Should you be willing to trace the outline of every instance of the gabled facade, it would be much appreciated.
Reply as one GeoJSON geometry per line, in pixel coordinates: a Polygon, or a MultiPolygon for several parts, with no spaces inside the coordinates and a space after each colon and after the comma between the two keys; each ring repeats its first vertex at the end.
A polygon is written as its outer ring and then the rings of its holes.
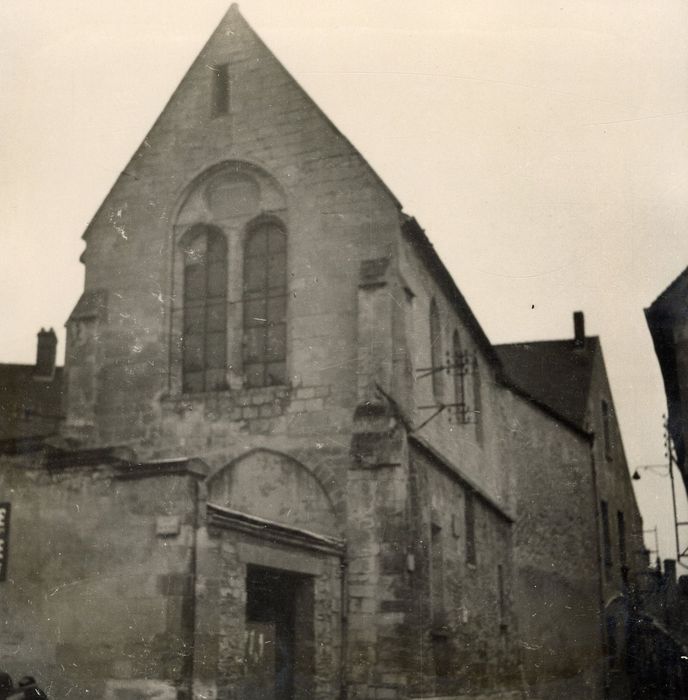
{"type": "Polygon", "coordinates": [[[602,697],[605,680],[602,588],[595,516],[601,483],[592,478],[590,429],[504,377],[501,360],[417,222],[408,216],[370,167],[289,76],[232,6],[84,233],[85,289],[67,323],[65,418],[60,440],[51,440],[33,460],[3,457],[0,487],[11,503],[11,550],[0,608],[6,620],[0,653],[39,675],[58,697],[72,691],[107,698],[413,699],[430,698],[602,697]],[[555,489],[559,497],[553,508],[545,499],[555,489]]]}

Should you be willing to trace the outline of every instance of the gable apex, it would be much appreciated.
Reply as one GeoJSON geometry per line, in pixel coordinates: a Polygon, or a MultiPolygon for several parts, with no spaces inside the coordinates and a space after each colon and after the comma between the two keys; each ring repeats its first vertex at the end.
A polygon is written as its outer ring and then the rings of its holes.
{"type": "Polygon", "coordinates": [[[373,178],[393,201],[401,212],[402,205],[393,192],[361,153],[333,122],[330,118],[287,69],[262,39],[240,12],[238,3],[232,3],[220,26],[229,18],[236,18],[252,35],[259,44],[269,55],[308,101],[337,136],[344,141],[347,145],[361,160],[373,178]]]}
{"type": "MultiPolygon", "coordinates": [[[[111,221],[121,207],[107,208],[118,189],[136,188],[156,174],[145,166],[151,160],[161,160],[156,154],[165,153],[165,160],[176,159],[175,168],[166,168],[167,190],[173,192],[172,198],[179,196],[192,177],[203,171],[208,163],[232,160],[250,160],[261,164],[260,156],[247,157],[239,146],[242,136],[252,129],[271,130],[274,125],[268,123],[273,115],[272,86],[266,76],[277,83],[275,99],[283,98],[283,92],[289,92],[293,101],[298,102],[289,135],[294,137],[296,121],[301,125],[304,115],[309,119],[311,132],[315,128],[329,144],[329,151],[355,158],[373,183],[401,211],[401,203],[359,151],[337,127],[284,66],[242,15],[237,4],[232,3],[174,90],[171,96],[86,228],[82,238],[87,239],[96,222],[118,224],[123,223],[111,221]],[[227,70],[227,111],[214,119],[211,113],[211,96],[213,75],[220,69],[227,70]],[[241,120],[242,101],[254,100],[262,88],[265,108],[261,117],[261,124],[245,124],[241,120]],[[194,143],[204,142],[205,154],[203,160],[193,161],[194,143]]],[[[161,216],[169,220],[171,213],[168,208],[161,216]]],[[[281,137],[273,128],[275,140],[281,137]]]]}

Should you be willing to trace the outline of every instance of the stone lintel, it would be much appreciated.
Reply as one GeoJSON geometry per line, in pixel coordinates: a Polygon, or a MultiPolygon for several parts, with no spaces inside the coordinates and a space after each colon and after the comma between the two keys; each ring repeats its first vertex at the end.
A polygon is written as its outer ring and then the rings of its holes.
{"type": "Polygon", "coordinates": [[[47,469],[51,471],[56,471],[78,467],[111,466],[114,470],[114,478],[123,480],[162,476],[187,474],[203,481],[209,473],[209,467],[200,459],[190,458],[185,457],[145,462],[138,460],[133,449],[126,446],[110,446],[110,447],[79,449],[54,449],[45,454],[44,463],[47,469]]]}
{"type": "Polygon", "coordinates": [[[345,549],[345,542],[339,539],[323,535],[306,530],[278,523],[258,517],[208,503],[207,508],[208,525],[234,530],[260,538],[268,539],[272,542],[289,545],[336,555],[343,556],[345,549]]]}
{"type": "Polygon", "coordinates": [[[206,478],[209,472],[209,468],[202,460],[193,458],[179,458],[174,459],[146,462],[129,462],[118,465],[115,478],[122,480],[174,475],[188,475],[202,481],[206,478]]]}

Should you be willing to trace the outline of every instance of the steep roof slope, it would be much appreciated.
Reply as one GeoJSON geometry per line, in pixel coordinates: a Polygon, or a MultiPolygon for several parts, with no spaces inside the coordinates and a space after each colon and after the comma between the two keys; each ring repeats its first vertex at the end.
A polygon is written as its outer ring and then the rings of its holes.
{"type": "MultiPolygon", "coordinates": [[[[289,141],[296,137],[300,125],[308,125],[310,138],[314,143],[318,138],[322,157],[346,154],[358,159],[366,175],[373,182],[401,209],[401,205],[386,184],[361,154],[342,133],[289,72],[241,14],[237,4],[233,3],[181,80],[163,109],[85,230],[83,237],[87,240],[102,216],[107,223],[112,216],[108,206],[117,192],[126,194],[129,187],[139,187],[150,180],[152,172],[160,166],[160,152],[167,159],[173,156],[186,167],[168,169],[162,175],[179,193],[208,161],[214,157],[216,161],[232,158],[237,147],[241,150],[247,131],[262,131],[266,141],[289,141]],[[211,119],[205,93],[211,92],[211,77],[220,65],[242,65],[255,84],[262,85],[261,99],[264,112],[261,122],[246,124],[229,109],[225,119],[211,119]],[[268,79],[279,73],[282,83],[288,84],[292,101],[293,123],[286,125],[272,120],[281,106],[277,103],[285,96],[276,93],[268,79]],[[313,129],[313,119],[317,120],[317,135],[313,129]]],[[[243,100],[256,99],[257,92],[250,96],[242,93],[241,86],[230,81],[230,95],[227,99],[241,112],[243,100]]],[[[254,153],[254,160],[261,166],[264,153],[254,153]]]]}
{"type": "MultiPolygon", "coordinates": [[[[422,260],[438,278],[490,360],[498,366],[498,360],[485,333],[425,234],[415,220],[402,213],[400,202],[363,156],[340,131],[286,69],[241,14],[233,3],[179,84],[165,107],[113,187],[84,233],[85,240],[95,231],[109,231],[115,222],[134,241],[137,228],[129,223],[135,215],[143,232],[150,232],[162,221],[172,217],[172,203],[178,201],[178,195],[208,162],[231,158],[239,151],[248,130],[261,130],[267,151],[280,152],[280,142],[292,142],[300,136],[313,142],[313,157],[326,160],[345,153],[363,165],[362,171],[390,200],[400,212],[400,227],[411,237],[422,260]],[[214,67],[225,63],[252,66],[247,76],[260,86],[264,111],[261,124],[246,124],[241,120],[242,101],[250,99],[240,82],[231,83],[231,100],[237,103],[239,112],[226,119],[209,119],[205,94],[210,92],[209,75],[214,67]],[[287,125],[272,121],[281,96],[267,78],[277,72],[288,87],[293,100],[293,121],[287,125]],[[151,207],[134,212],[136,193],[142,187],[156,194],[154,198],[166,211],[151,207]],[[182,167],[159,168],[160,153],[167,159],[172,152],[182,167]]],[[[276,177],[289,180],[291,163],[284,164],[284,173],[273,163],[268,167],[276,177]]],[[[267,155],[254,149],[247,155],[259,165],[265,165],[267,155]]],[[[87,267],[87,284],[98,276],[87,267]]],[[[89,249],[82,259],[87,261],[89,249]]]]}
{"type": "Polygon", "coordinates": [[[528,395],[547,406],[570,421],[581,429],[586,431],[585,420],[588,395],[592,376],[594,359],[599,347],[598,337],[587,337],[583,346],[577,346],[574,340],[557,340],[495,345],[495,350],[502,363],[504,373],[509,380],[528,395]]]}

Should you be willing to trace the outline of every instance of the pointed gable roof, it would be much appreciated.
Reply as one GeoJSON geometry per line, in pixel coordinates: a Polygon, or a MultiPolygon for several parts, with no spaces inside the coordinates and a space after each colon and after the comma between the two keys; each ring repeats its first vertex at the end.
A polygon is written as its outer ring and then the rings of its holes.
{"type": "MultiPolygon", "coordinates": [[[[155,194],[160,203],[153,218],[150,212],[139,210],[138,216],[151,217],[148,221],[152,227],[173,217],[170,201],[181,199],[184,188],[208,170],[211,150],[216,164],[233,157],[234,141],[242,138],[241,131],[260,128],[272,132],[270,138],[277,142],[285,134],[269,122],[272,99],[269,85],[264,86],[262,96],[266,108],[265,125],[252,123],[238,128],[230,121],[209,119],[208,105],[204,100],[209,87],[208,73],[227,62],[238,62],[248,69],[252,79],[265,83],[266,73],[277,73],[296,98],[297,108],[292,107],[294,118],[301,126],[306,119],[315,119],[327,134],[327,148],[332,154],[345,155],[360,163],[361,169],[398,210],[401,233],[410,241],[419,258],[433,276],[468,328],[496,372],[497,381],[548,413],[561,423],[589,437],[576,418],[579,412],[558,410],[559,404],[540,392],[530,392],[525,385],[529,382],[516,382],[502,371],[500,358],[424,230],[414,218],[405,214],[398,199],[358,150],[342,133],[276,57],[241,14],[237,4],[233,2],[185,74],[162,111],[88,226],[83,236],[87,238],[94,229],[125,225],[118,218],[122,213],[115,203],[119,202],[126,209],[142,187],[155,194]],[[160,153],[174,159],[175,167],[160,167],[160,153]],[[205,150],[203,157],[196,157],[199,141],[205,150]]],[[[286,138],[295,134],[293,122],[286,138]]],[[[256,157],[255,164],[261,165],[260,157],[256,157]]]]}
{"type": "Polygon", "coordinates": [[[535,400],[547,406],[582,430],[586,430],[586,413],[595,357],[599,349],[599,338],[586,336],[584,346],[576,346],[574,339],[505,344],[493,346],[501,361],[506,377],[518,388],[535,400]]]}
{"type": "MultiPolygon", "coordinates": [[[[253,61],[256,75],[260,73],[262,64],[269,64],[277,69],[300,96],[303,102],[331,133],[339,148],[358,160],[375,183],[401,212],[401,204],[394,194],[361,153],[338,128],[285,67],[241,14],[237,3],[233,2],[175,89],[170,98],[127,165],[123,170],[83,234],[82,238],[87,239],[99,216],[110,199],[120,186],[126,186],[145,177],[140,170],[151,150],[160,139],[167,139],[172,147],[181,151],[186,140],[198,139],[198,128],[203,128],[200,122],[209,121],[206,114],[200,114],[190,106],[189,86],[204,79],[204,75],[230,60],[237,52],[237,45],[241,43],[240,58],[242,62],[253,61]],[[177,118],[176,130],[169,122],[177,118]],[[179,129],[180,122],[184,122],[185,128],[179,129]]],[[[230,151],[232,138],[229,128],[220,140],[218,129],[208,128],[207,138],[218,143],[218,153],[230,151]]],[[[167,176],[180,188],[187,184],[190,178],[188,173],[168,172],[167,176]]]]}
{"type": "Polygon", "coordinates": [[[646,315],[672,317],[676,318],[681,317],[685,318],[688,313],[688,267],[686,267],[670,284],[645,311],[646,315]]]}
{"type": "Polygon", "coordinates": [[[264,50],[294,84],[333,131],[363,162],[371,175],[377,183],[389,196],[401,211],[402,205],[384,181],[361,153],[339,129],[330,118],[320,107],[287,69],[250,25],[240,12],[238,3],[232,3],[227,13],[213,36],[219,31],[228,18],[232,18],[239,22],[248,31],[264,50]]]}

